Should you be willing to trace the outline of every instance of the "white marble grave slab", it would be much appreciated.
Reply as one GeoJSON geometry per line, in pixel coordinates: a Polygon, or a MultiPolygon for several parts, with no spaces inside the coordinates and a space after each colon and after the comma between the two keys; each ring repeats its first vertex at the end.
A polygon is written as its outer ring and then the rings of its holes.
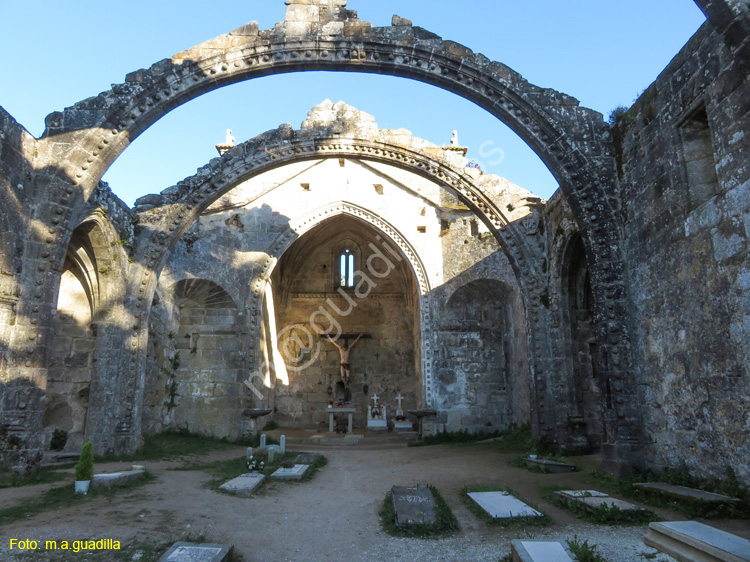
{"type": "Polygon", "coordinates": [[[221,485],[220,489],[236,493],[240,495],[251,495],[256,488],[262,483],[265,478],[263,474],[255,472],[241,475],[221,485]]]}
{"type": "Polygon", "coordinates": [[[468,496],[474,501],[487,513],[492,517],[498,519],[505,519],[525,517],[540,517],[544,515],[535,510],[520,500],[506,492],[477,492],[469,493],[468,496]]]}
{"type": "Polygon", "coordinates": [[[303,464],[297,464],[292,468],[287,469],[283,468],[277,469],[271,476],[272,478],[286,480],[300,480],[303,476],[309,467],[309,465],[303,464]]]}
{"type": "Polygon", "coordinates": [[[519,559],[523,562],[572,562],[573,559],[559,542],[555,542],[539,540],[512,540],[512,549],[516,557],[514,559],[519,559]]]}
{"type": "Polygon", "coordinates": [[[199,544],[193,543],[179,542],[174,545],[160,558],[158,562],[223,562],[227,558],[232,547],[230,545],[212,544],[199,544]]]}

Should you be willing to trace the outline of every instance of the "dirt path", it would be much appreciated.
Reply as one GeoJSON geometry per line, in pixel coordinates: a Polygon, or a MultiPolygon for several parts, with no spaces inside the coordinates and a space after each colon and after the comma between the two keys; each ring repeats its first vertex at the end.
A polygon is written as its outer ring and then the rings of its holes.
{"type": "MultiPolygon", "coordinates": [[[[157,480],[126,495],[96,499],[81,508],[50,512],[0,528],[0,560],[13,560],[8,550],[9,539],[66,540],[113,538],[125,543],[158,544],[189,539],[232,544],[247,562],[260,561],[427,560],[495,562],[509,551],[510,540],[522,536],[560,540],[578,535],[600,546],[601,552],[612,562],[646,561],[642,553],[653,552],[642,544],[643,527],[601,527],[588,524],[542,501],[540,483],[590,488],[580,472],[566,475],[539,475],[508,465],[512,455],[503,455],[487,448],[443,446],[412,448],[397,445],[373,448],[361,445],[348,447],[304,447],[325,454],[330,462],[309,483],[268,483],[258,496],[248,499],[220,494],[201,487],[211,477],[204,472],[168,470],[181,463],[147,463],[157,480]],[[378,513],[385,495],[392,485],[435,484],[458,517],[462,532],[450,538],[438,540],[395,539],[380,530],[378,513]],[[556,521],[552,526],[511,530],[488,526],[474,517],[458,499],[461,487],[476,484],[508,485],[523,498],[536,504],[556,521]]],[[[0,501],[6,506],[36,489],[0,490],[0,501]]],[[[217,460],[245,454],[243,448],[204,456],[203,461],[217,460]]],[[[662,516],[675,519],[681,516],[661,512],[662,516]]],[[[583,459],[584,464],[593,466],[594,459],[583,459]]],[[[662,555],[651,560],[669,560],[662,555]]],[[[41,554],[33,560],[46,560],[41,554]]]]}

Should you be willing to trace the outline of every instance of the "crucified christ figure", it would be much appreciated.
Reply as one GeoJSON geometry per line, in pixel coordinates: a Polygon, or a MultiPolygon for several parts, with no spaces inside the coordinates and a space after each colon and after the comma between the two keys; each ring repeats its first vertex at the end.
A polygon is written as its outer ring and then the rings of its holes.
{"type": "Polygon", "coordinates": [[[340,368],[341,378],[346,389],[348,389],[351,375],[350,374],[350,369],[349,356],[351,349],[355,346],[362,336],[361,332],[350,346],[346,341],[340,346],[335,340],[330,337],[330,335],[326,334],[326,338],[334,345],[338,348],[340,355],[340,368]]]}

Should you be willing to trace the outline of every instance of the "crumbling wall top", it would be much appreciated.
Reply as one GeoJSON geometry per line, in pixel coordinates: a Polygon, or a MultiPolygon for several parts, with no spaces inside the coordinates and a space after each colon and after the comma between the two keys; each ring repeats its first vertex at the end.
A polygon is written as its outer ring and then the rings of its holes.
{"type": "Polygon", "coordinates": [[[285,23],[300,24],[298,23],[310,24],[314,24],[334,22],[341,22],[349,20],[357,20],[357,11],[346,10],[347,0],[286,0],[285,4],[287,5],[286,12],[285,23]]]}

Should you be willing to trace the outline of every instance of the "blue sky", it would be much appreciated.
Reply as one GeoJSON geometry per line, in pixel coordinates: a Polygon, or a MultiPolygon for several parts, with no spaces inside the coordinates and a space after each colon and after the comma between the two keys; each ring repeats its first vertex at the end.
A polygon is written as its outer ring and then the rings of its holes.
{"type": "MultiPolygon", "coordinates": [[[[381,128],[408,128],[417,136],[438,144],[448,143],[453,129],[458,129],[460,143],[470,147],[469,155],[490,172],[501,175],[541,196],[549,198],[558,185],[535,154],[503,124],[468,101],[440,89],[404,79],[383,76],[317,72],[266,77],[212,92],[176,109],[141,135],[103,177],[128,205],[141,195],[160,191],[187,176],[216,155],[214,145],[221,142],[228,127],[240,142],[286,122],[298,127],[311,107],[326,99],[342,100],[374,115],[381,128]],[[504,151],[502,162],[497,156],[481,157],[497,147],[504,151]]],[[[510,66],[534,84],[555,89],[580,99],[581,104],[606,114],[617,105],[629,105],[652,81],[706,19],[691,0],[634,0],[627,2],[607,0],[539,0],[532,2],[478,0],[461,4],[452,0],[349,0],[348,7],[376,26],[387,26],[396,13],[431,31],[510,66]]],[[[284,19],[284,0],[226,0],[220,3],[192,0],[132,1],[88,4],[45,0],[24,3],[0,0],[0,12],[6,25],[0,38],[0,61],[5,74],[0,84],[0,104],[35,136],[42,134],[45,116],[124,81],[126,74],[256,19],[264,29],[284,19]]]]}

